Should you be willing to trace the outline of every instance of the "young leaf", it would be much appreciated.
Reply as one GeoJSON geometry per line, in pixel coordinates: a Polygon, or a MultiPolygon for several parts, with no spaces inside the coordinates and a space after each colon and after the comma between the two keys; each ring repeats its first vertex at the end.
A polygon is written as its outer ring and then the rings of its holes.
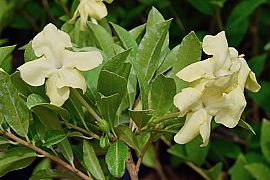
{"type": "Polygon", "coordinates": [[[256,135],[256,133],[252,127],[252,126],[248,124],[248,123],[241,119],[240,120],[238,124],[239,126],[246,129],[250,131],[255,135],[256,135]]]}
{"type": "Polygon", "coordinates": [[[141,24],[143,25],[138,26],[131,30],[129,32],[136,41],[137,42],[142,39],[140,38],[142,37],[146,27],[146,24],[141,24]]]}
{"type": "Polygon", "coordinates": [[[47,131],[44,138],[45,142],[44,146],[48,147],[52,147],[51,146],[59,143],[63,141],[67,136],[66,134],[60,131],[56,130],[51,130],[47,131]]]}
{"type": "Polygon", "coordinates": [[[37,59],[37,57],[34,52],[32,46],[32,41],[29,42],[29,43],[20,48],[20,50],[24,50],[24,61],[27,62],[37,59]]]}
{"type": "Polygon", "coordinates": [[[101,180],[105,179],[104,175],[99,162],[94,150],[92,146],[85,140],[83,142],[83,160],[86,167],[88,171],[89,172],[97,179],[101,180]]]}
{"type": "Polygon", "coordinates": [[[6,121],[18,135],[25,137],[27,136],[29,124],[29,112],[27,107],[24,102],[19,95],[18,92],[11,82],[8,74],[4,72],[4,71],[0,69],[0,125],[5,118],[6,121]]]}
{"type": "Polygon", "coordinates": [[[270,162],[270,145],[269,147],[270,141],[270,121],[266,119],[264,119],[262,123],[261,132],[261,146],[262,152],[267,161],[270,162]]]}
{"type": "MultiPolygon", "coordinates": [[[[45,158],[42,160],[37,164],[32,172],[32,178],[33,176],[33,175],[37,173],[39,171],[49,169],[51,168],[51,161],[49,159],[45,158]]],[[[52,178],[48,178],[45,180],[52,180],[52,178]]],[[[30,178],[31,180],[31,177],[30,178]]]]}
{"type": "Polygon", "coordinates": [[[12,45],[14,46],[10,46],[0,47],[0,67],[3,67],[1,65],[5,60],[6,59],[8,58],[15,48],[16,45],[12,45]]]}
{"type": "Polygon", "coordinates": [[[106,162],[108,166],[108,168],[111,174],[115,177],[121,177],[124,175],[125,169],[125,161],[128,155],[128,149],[124,142],[120,141],[116,141],[116,142],[112,144],[109,148],[105,157],[106,162]]]}
{"type": "Polygon", "coordinates": [[[205,171],[205,172],[211,179],[216,180],[222,179],[222,168],[223,164],[220,162],[218,163],[210,169],[205,171]]]}
{"type": "Polygon", "coordinates": [[[147,31],[151,28],[156,24],[164,22],[165,20],[161,13],[154,7],[152,7],[151,11],[149,13],[147,18],[146,31],[147,31]]]}
{"type": "Polygon", "coordinates": [[[156,116],[161,116],[167,113],[170,109],[173,103],[173,98],[176,92],[176,90],[175,83],[173,79],[164,77],[163,75],[159,75],[159,76],[155,78],[152,84],[151,95],[151,110],[152,108],[154,112],[152,113],[156,116]]]}
{"type": "Polygon", "coordinates": [[[130,110],[129,113],[130,116],[134,122],[135,122],[139,129],[145,126],[150,119],[152,117],[150,112],[147,110],[136,111],[134,110],[130,110]]]}
{"type": "Polygon", "coordinates": [[[37,155],[31,150],[27,148],[23,147],[17,147],[13,148],[8,150],[8,151],[0,153],[0,177],[11,171],[12,171],[24,168],[31,164],[34,160],[37,155]]]}

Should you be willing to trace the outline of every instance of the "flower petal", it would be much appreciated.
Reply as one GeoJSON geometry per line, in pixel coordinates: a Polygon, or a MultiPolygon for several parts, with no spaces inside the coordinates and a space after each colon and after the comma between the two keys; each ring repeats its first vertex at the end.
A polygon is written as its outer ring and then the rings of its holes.
{"type": "Polygon", "coordinates": [[[207,119],[200,127],[200,134],[202,138],[203,142],[200,146],[200,147],[204,147],[208,145],[209,140],[211,131],[211,124],[212,116],[208,115],[207,119]]]}
{"type": "Polygon", "coordinates": [[[86,83],[84,78],[82,74],[77,70],[73,68],[63,68],[58,71],[58,75],[59,77],[55,83],[56,83],[57,88],[70,87],[74,88],[78,88],[82,89],[83,93],[85,93],[86,89],[86,83]]]}
{"type": "Polygon", "coordinates": [[[50,74],[54,69],[45,57],[41,57],[41,58],[26,63],[19,67],[18,68],[19,72],[20,70],[20,75],[22,79],[23,80],[28,84],[32,86],[40,86],[44,84],[46,76],[47,78],[49,73],[50,74]]]}
{"type": "Polygon", "coordinates": [[[62,106],[67,99],[68,99],[70,92],[69,87],[65,87],[59,88],[56,86],[56,82],[58,81],[59,77],[58,78],[58,73],[54,73],[53,75],[48,78],[45,84],[46,92],[46,93],[49,98],[51,102],[51,104],[58,106],[62,106]]]}
{"type": "Polygon", "coordinates": [[[39,57],[43,55],[49,59],[53,59],[57,56],[59,60],[59,54],[61,54],[60,52],[64,50],[67,47],[72,47],[72,44],[69,35],[63,31],[59,30],[58,30],[56,26],[50,23],[51,24],[46,25],[42,31],[35,36],[32,42],[32,46],[34,51],[37,57],[38,56],[39,57]]]}
{"type": "MultiPolygon", "coordinates": [[[[199,109],[198,111],[192,112],[187,114],[186,120],[184,125],[180,130],[174,137],[174,141],[179,144],[183,144],[187,143],[196,137],[200,132],[201,125],[205,124],[205,122],[209,119],[208,116],[207,112],[203,109],[199,109]]],[[[205,136],[208,133],[204,133],[205,136]]],[[[203,129],[202,131],[204,131],[203,129]]]]}
{"type": "Polygon", "coordinates": [[[181,114],[181,116],[184,116],[187,112],[192,110],[192,108],[200,105],[200,99],[202,95],[200,91],[194,88],[188,87],[189,88],[185,88],[179,93],[174,96],[174,105],[180,110],[181,114]]]}
{"type": "Polygon", "coordinates": [[[214,66],[213,62],[211,58],[208,59],[203,61],[201,61],[197,62],[190,65],[186,67],[177,73],[176,76],[185,81],[190,82],[197,80],[201,78],[207,78],[214,77],[214,66]]]}
{"type": "Polygon", "coordinates": [[[63,68],[75,68],[81,71],[87,71],[92,69],[100,65],[101,64],[103,59],[101,53],[97,51],[85,52],[74,52],[66,50],[64,53],[65,57],[64,56],[63,68]]]}
{"type": "Polygon", "coordinates": [[[259,91],[261,87],[258,83],[256,79],[255,73],[251,71],[250,72],[247,79],[245,86],[245,88],[253,92],[257,92],[259,91]]]}
{"type": "Polygon", "coordinates": [[[106,16],[107,16],[107,9],[105,5],[102,1],[90,0],[88,0],[88,4],[87,2],[85,9],[86,7],[86,12],[87,12],[89,16],[97,20],[100,20],[106,16]]]}
{"type": "Polygon", "coordinates": [[[218,105],[219,104],[216,104],[216,108],[220,108],[215,117],[215,121],[218,123],[222,124],[227,127],[231,128],[235,127],[238,123],[242,113],[244,110],[246,106],[246,102],[243,90],[242,89],[239,85],[238,87],[231,91],[230,93],[226,94],[224,93],[223,97],[223,101],[218,105]]]}

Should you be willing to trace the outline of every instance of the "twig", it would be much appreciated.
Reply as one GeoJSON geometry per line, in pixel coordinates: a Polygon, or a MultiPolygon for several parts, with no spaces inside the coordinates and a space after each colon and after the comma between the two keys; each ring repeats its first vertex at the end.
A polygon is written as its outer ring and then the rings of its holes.
{"type": "Polygon", "coordinates": [[[215,11],[216,15],[215,14],[217,24],[219,29],[220,30],[224,30],[224,26],[222,21],[220,9],[219,7],[216,7],[215,11]]]}
{"type": "Polygon", "coordinates": [[[159,149],[160,141],[157,141],[155,144],[155,158],[156,168],[155,168],[157,171],[162,180],[166,180],[169,178],[167,178],[165,173],[161,165],[159,158],[159,149]]]}
{"type": "Polygon", "coordinates": [[[137,173],[136,169],[132,156],[130,149],[129,148],[128,158],[126,160],[126,167],[129,173],[131,180],[138,180],[138,171],[137,173]]]}
{"type": "Polygon", "coordinates": [[[61,122],[61,124],[63,124],[67,126],[69,128],[71,128],[81,132],[85,134],[89,135],[94,138],[99,140],[100,138],[100,136],[96,134],[89,130],[86,130],[73,124],[66,122],[61,122]]]}
{"type": "Polygon", "coordinates": [[[208,176],[203,170],[195,165],[191,162],[186,161],[185,164],[186,164],[196,172],[202,177],[206,180],[211,180],[210,176],[209,178],[208,176]]]}
{"type": "Polygon", "coordinates": [[[50,159],[60,165],[69,170],[80,177],[81,178],[85,180],[92,180],[92,177],[90,176],[88,176],[79,170],[67,163],[61,159],[57,157],[52,155],[45,151],[37,147],[32,144],[31,144],[9,132],[1,131],[0,130],[0,134],[20,144],[33,150],[39,154],[44,156],[45,157],[50,159]]]}

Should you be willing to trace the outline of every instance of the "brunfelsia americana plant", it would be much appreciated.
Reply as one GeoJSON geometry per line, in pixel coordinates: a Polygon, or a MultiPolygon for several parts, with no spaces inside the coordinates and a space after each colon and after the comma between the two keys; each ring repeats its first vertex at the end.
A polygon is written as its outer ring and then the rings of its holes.
{"type": "MultiPolygon", "coordinates": [[[[72,20],[75,21],[79,13],[82,18],[71,25],[69,21],[59,30],[54,24],[48,24],[28,45],[24,46],[25,52],[25,63],[14,73],[8,72],[2,62],[7,61],[15,46],[1,47],[0,52],[0,63],[2,68],[0,72],[0,114],[1,134],[0,177],[13,170],[24,168],[30,164],[37,158],[44,158],[41,163],[47,163],[46,168],[37,169],[32,175],[31,179],[38,179],[50,177],[63,177],[71,179],[103,179],[117,177],[122,177],[127,169],[131,179],[137,179],[141,163],[147,163],[144,157],[151,149],[154,142],[160,139],[166,142],[172,142],[173,138],[176,143],[185,144],[194,139],[198,141],[196,148],[207,146],[210,136],[212,118],[218,123],[230,128],[236,127],[247,104],[244,95],[244,88],[256,92],[260,89],[254,73],[248,67],[243,55],[239,55],[236,49],[229,47],[225,35],[224,31],[214,36],[206,35],[201,43],[194,32],[190,32],[183,40],[181,44],[170,50],[169,45],[169,27],[172,20],[165,20],[161,14],[154,8],[150,11],[146,23],[128,31],[112,22],[110,27],[104,18],[99,25],[99,20],[106,14],[96,17],[91,9],[92,5],[87,5],[86,11],[82,6],[86,1],[82,0],[72,20]],[[205,60],[201,60],[202,50],[211,57],[205,60]],[[52,168],[49,163],[61,165],[61,168],[52,168]],[[98,21],[87,22],[88,15],[98,21]],[[201,137],[196,138],[200,133],[202,140],[197,140],[201,137]]],[[[97,3],[104,8],[103,1],[92,1],[86,3],[97,3]]],[[[200,168],[191,163],[192,167],[200,168]]],[[[202,176],[204,171],[199,171],[202,176]]]]}

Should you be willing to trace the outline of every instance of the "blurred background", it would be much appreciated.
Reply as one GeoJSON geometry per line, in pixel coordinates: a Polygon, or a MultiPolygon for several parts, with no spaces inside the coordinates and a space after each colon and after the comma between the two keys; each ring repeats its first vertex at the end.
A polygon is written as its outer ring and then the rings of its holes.
{"type": "MultiPolygon", "coordinates": [[[[106,4],[109,12],[107,19],[129,30],[144,23],[152,6],[156,7],[166,19],[174,18],[170,29],[170,49],[180,43],[183,37],[193,30],[201,40],[205,34],[215,34],[225,29],[229,45],[237,48],[240,54],[245,54],[245,58],[256,75],[262,87],[259,93],[247,93],[248,106],[242,118],[253,127],[254,133],[244,128],[228,129],[224,127],[217,127],[211,135],[211,142],[207,148],[200,149],[197,142],[185,147],[171,144],[171,142],[157,142],[154,148],[157,152],[164,171],[159,171],[154,157],[148,156],[140,175],[144,179],[157,179],[157,174],[164,172],[169,179],[203,179],[201,170],[210,174],[211,179],[267,179],[266,173],[270,173],[270,128],[268,119],[270,119],[270,64],[269,60],[270,44],[270,0],[265,0],[116,0],[111,4],[106,4]],[[189,165],[189,161],[197,166],[189,165]]],[[[13,54],[13,64],[10,68],[14,71],[23,61],[23,51],[18,49],[28,43],[47,23],[52,22],[60,28],[65,21],[71,18],[80,0],[0,0],[0,46],[17,45],[16,49],[13,54]]],[[[31,173],[31,167],[24,171],[15,172],[22,174],[18,179],[27,179],[31,173]]],[[[15,177],[13,173],[1,179],[10,179],[15,177]]],[[[125,175],[124,180],[129,178],[125,175]]],[[[241,125],[248,128],[246,124],[241,125]]]]}

